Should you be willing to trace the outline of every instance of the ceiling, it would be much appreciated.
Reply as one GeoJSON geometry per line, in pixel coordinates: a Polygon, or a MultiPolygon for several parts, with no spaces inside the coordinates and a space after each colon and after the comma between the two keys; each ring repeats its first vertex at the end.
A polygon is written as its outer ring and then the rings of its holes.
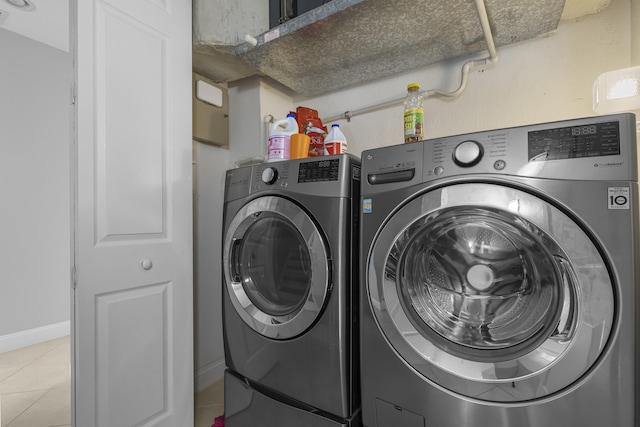
{"type": "MultiPolygon", "coordinates": [[[[235,48],[234,53],[245,63],[301,95],[315,96],[455,58],[486,50],[487,46],[475,3],[469,0],[341,0],[320,7],[283,23],[277,28],[278,37],[271,37],[271,32],[256,36],[256,46],[246,43],[235,48]],[[411,16],[410,26],[406,19],[411,16]]],[[[495,46],[501,47],[550,33],[557,28],[566,0],[485,0],[495,46]]]]}
{"type": "MultiPolygon", "coordinates": [[[[26,0],[33,5],[33,10],[26,10],[15,6],[8,0],[0,0],[0,29],[4,29],[67,52],[69,51],[69,29],[70,25],[69,12],[69,0],[26,0]]],[[[23,0],[11,0],[15,2],[25,1],[23,0]]]]}
{"type": "MultiPolygon", "coordinates": [[[[35,6],[35,10],[27,11],[12,5],[10,1],[18,2],[21,0],[0,0],[0,29],[7,30],[46,44],[64,51],[69,51],[69,35],[70,21],[69,0],[26,0],[35,6]]],[[[592,13],[596,13],[607,7],[611,0],[566,0],[565,9],[562,19],[571,19],[592,13]]]]}

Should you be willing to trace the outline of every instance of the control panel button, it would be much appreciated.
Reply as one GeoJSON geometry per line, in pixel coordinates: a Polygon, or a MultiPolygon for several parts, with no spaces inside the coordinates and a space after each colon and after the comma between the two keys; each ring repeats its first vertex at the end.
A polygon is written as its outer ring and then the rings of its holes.
{"type": "Polygon", "coordinates": [[[272,167],[267,167],[262,173],[262,181],[266,184],[270,185],[276,182],[278,175],[277,169],[276,169],[272,167]]]}
{"type": "Polygon", "coordinates": [[[453,159],[456,164],[462,167],[469,167],[473,166],[478,163],[481,159],[483,155],[483,148],[477,141],[468,140],[461,143],[456,146],[453,152],[453,159]]]}

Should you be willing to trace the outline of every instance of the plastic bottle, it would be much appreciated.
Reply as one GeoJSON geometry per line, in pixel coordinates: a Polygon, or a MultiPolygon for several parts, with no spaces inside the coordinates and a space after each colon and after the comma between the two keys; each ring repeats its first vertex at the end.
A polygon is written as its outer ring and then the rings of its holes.
{"type": "Polygon", "coordinates": [[[268,148],[267,162],[272,162],[286,160],[290,159],[290,138],[292,134],[299,132],[299,128],[294,114],[288,114],[287,118],[275,121],[272,125],[270,130],[268,148]]]}
{"type": "Polygon", "coordinates": [[[404,142],[407,143],[420,141],[424,139],[424,120],[423,97],[420,93],[420,87],[419,83],[410,83],[407,87],[407,94],[404,100],[404,142]]]}
{"type": "Polygon", "coordinates": [[[333,124],[329,132],[326,136],[324,140],[324,154],[327,155],[338,154],[342,154],[347,152],[347,140],[345,136],[340,129],[339,124],[333,124]]]}

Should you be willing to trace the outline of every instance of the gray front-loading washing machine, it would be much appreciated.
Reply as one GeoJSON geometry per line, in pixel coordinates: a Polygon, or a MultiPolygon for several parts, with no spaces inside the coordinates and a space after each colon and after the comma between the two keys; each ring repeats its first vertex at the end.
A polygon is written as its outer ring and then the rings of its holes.
{"type": "Polygon", "coordinates": [[[635,115],[621,114],[494,130],[363,151],[361,282],[361,363],[363,424],[368,427],[567,427],[639,427],[639,387],[639,244],[638,174],[635,115]]]}
{"type": "Polygon", "coordinates": [[[225,376],[225,425],[232,427],[321,427],[358,426],[360,421],[358,337],[358,240],[360,161],[355,156],[344,154],[263,164],[229,170],[226,175],[223,240],[223,307],[225,358],[228,369],[225,376]]]}

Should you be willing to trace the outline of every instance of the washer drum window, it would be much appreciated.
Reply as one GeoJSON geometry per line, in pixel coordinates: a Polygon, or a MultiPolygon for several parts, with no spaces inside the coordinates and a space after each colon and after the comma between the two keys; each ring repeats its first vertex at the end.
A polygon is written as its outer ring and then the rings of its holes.
{"type": "MultiPolygon", "coordinates": [[[[564,296],[568,302],[564,318],[573,318],[576,303],[568,283],[563,282],[563,274],[552,253],[537,237],[542,233],[532,224],[522,224],[520,219],[504,212],[472,207],[446,209],[422,218],[397,241],[392,251],[400,257],[398,272],[390,263],[389,274],[396,275],[405,307],[409,307],[416,324],[429,326],[423,330],[436,332],[439,336],[462,347],[455,350],[461,354],[474,355],[478,358],[500,358],[502,353],[510,357],[521,346],[525,352],[549,334],[548,326],[557,324],[563,309],[564,296]]],[[[560,253],[560,248],[553,247],[555,253],[560,253]]]]}
{"type": "Polygon", "coordinates": [[[540,398],[561,390],[579,380],[596,361],[606,344],[612,326],[614,310],[613,286],[606,265],[593,242],[571,218],[554,206],[526,192],[500,185],[470,183],[453,185],[428,192],[412,200],[392,216],[377,236],[368,259],[367,288],[376,320],[391,346],[411,365],[426,378],[454,392],[488,401],[509,402],[540,398]]]}

